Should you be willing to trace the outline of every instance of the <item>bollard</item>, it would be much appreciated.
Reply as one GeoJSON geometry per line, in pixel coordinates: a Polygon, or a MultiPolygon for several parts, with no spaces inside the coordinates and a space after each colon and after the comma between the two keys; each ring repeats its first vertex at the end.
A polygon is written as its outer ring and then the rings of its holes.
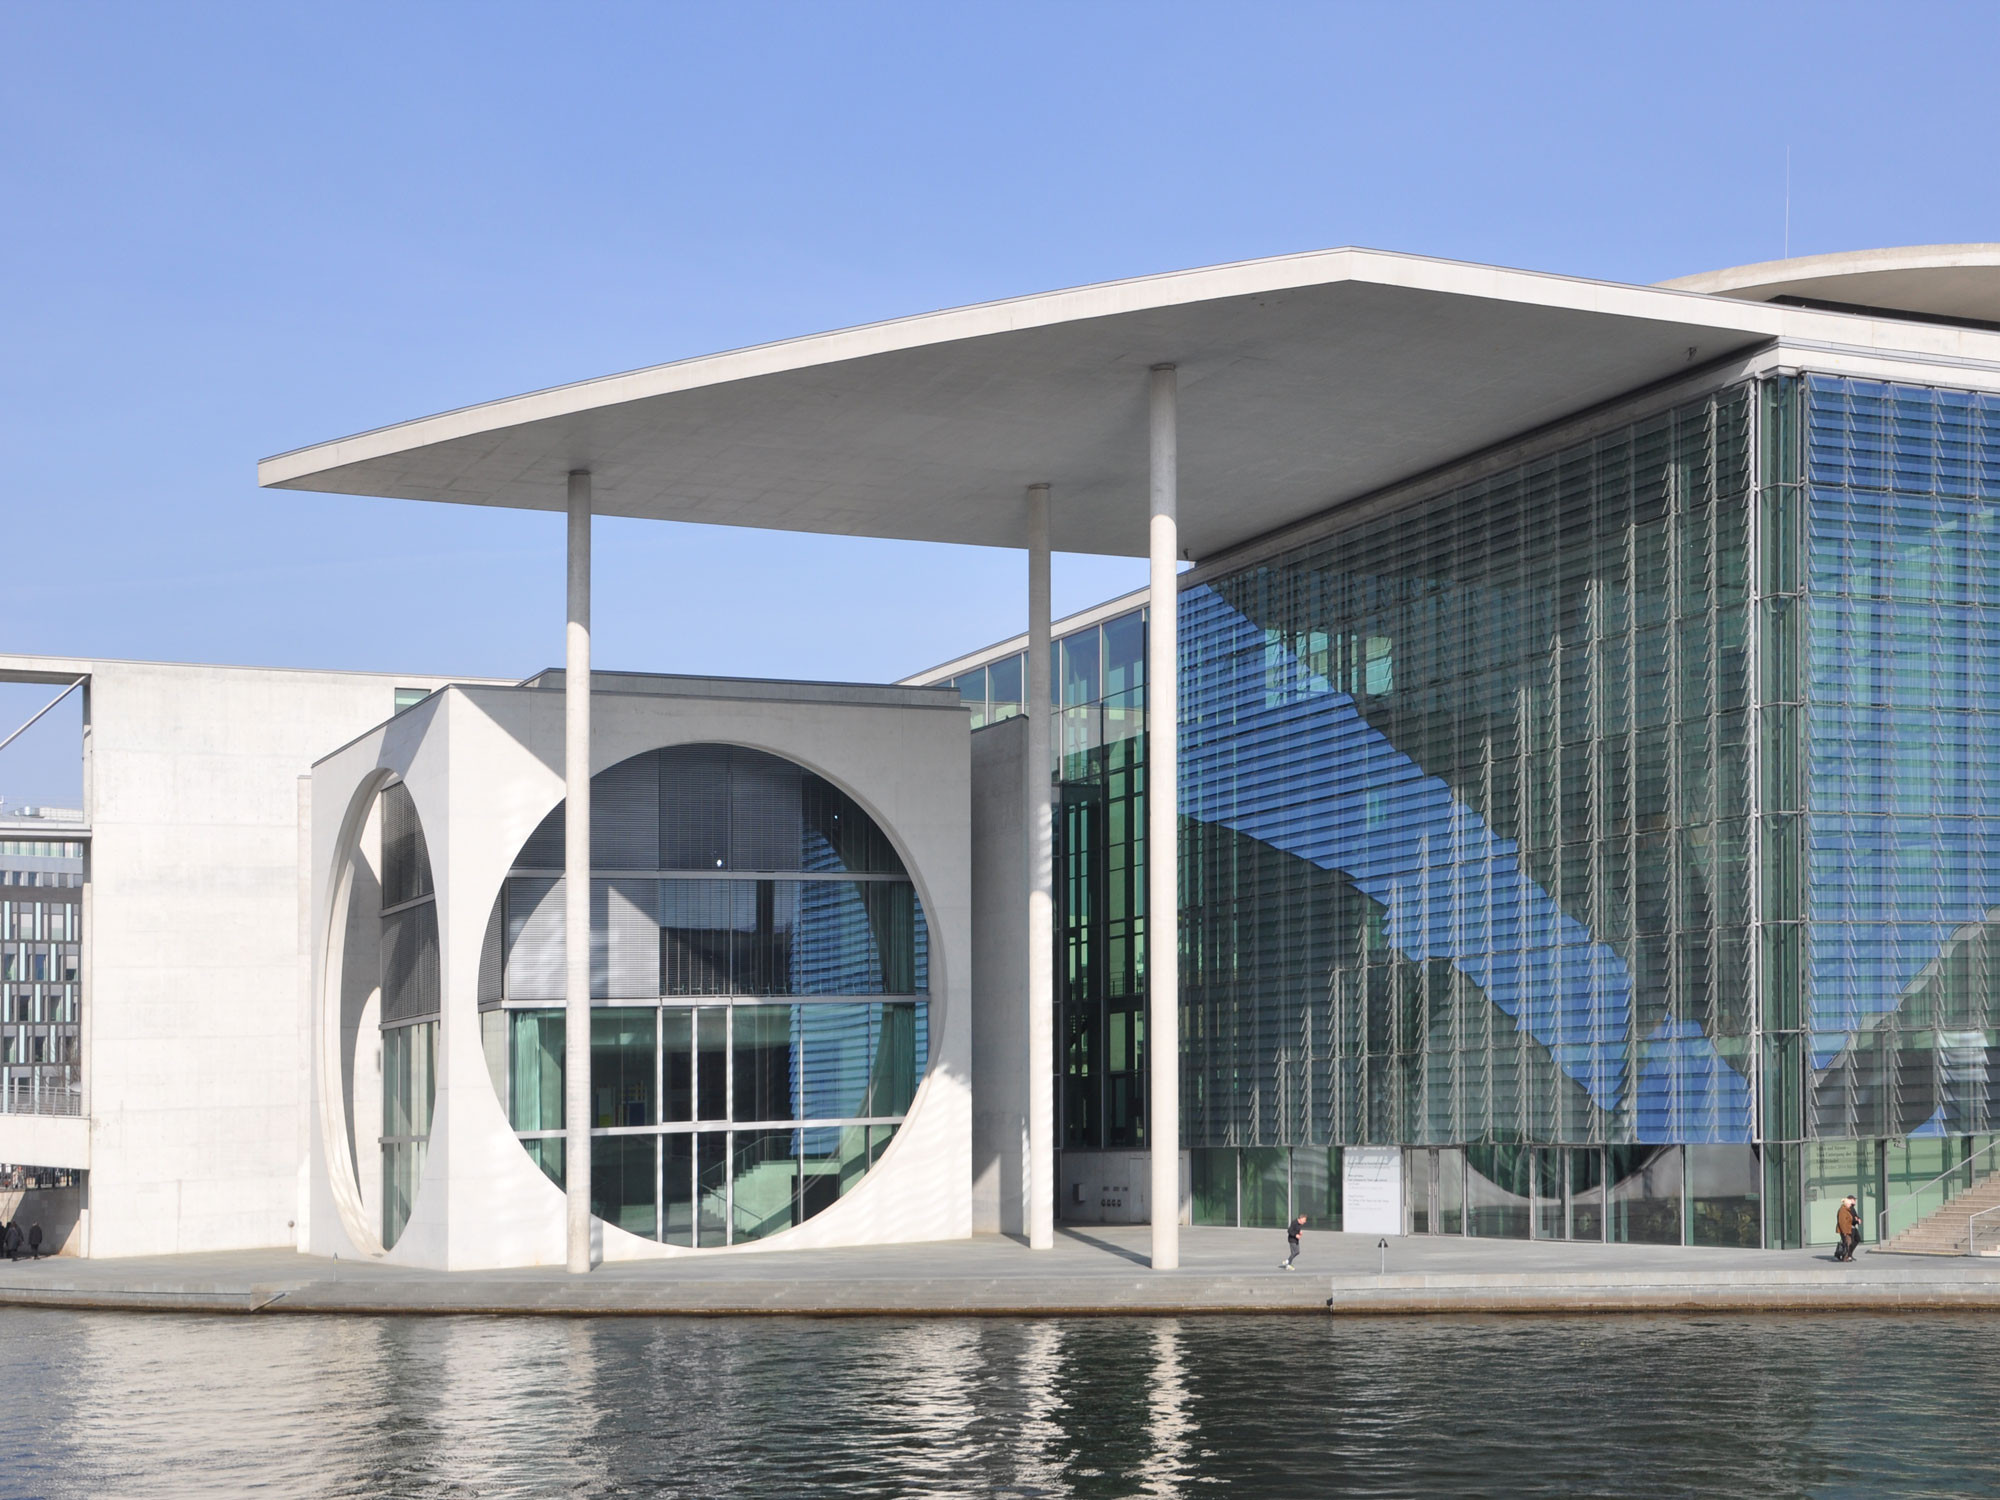
{"type": "Polygon", "coordinates": [[[1378,1242],[1379,1261],[1378,1270],[1378,1275],[1386,1275],[1386,1262],[1387,1242],[1386,1238],[1380,1238],[1378,1242]]]}

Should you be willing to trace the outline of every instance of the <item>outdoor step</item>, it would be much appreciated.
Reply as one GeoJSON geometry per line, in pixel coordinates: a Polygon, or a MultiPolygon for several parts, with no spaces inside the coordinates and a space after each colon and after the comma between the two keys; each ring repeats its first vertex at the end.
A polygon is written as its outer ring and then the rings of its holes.
{"type": "MultiPolygon", "coordinates": [[[[1969,1187],[1957,1194],[1916,1224],[1883,1242],[1878,1249],[1892,1253],[1950,1255],[1967,1254],[1969,1221],[1972,1214],[2000,1206],[2000,1172],[1989,1170],[1969,1187]]],[[[1996,1237],[2000,1237],[2000,1226],[1995,1226],[1996,1237]]]]}

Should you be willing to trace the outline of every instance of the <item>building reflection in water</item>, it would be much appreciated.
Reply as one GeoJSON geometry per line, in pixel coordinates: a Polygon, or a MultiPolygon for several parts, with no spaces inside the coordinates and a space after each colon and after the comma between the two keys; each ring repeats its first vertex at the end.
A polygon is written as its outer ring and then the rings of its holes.
{"type": "Polygon", "coordinates": [[[1144,1495],[1174,1497],[1193,1476],[1189,1460],[1195,1425],[1190,1410],[1190,1394],[1182,1369],[1182,1326],[1178,1319],[1158,1322],[1152,1329],[1153,1381],[1150,1395],[1147,1429],[1151,1452],[1137,1474],[1144,1495]]]}
{"type": "Polygon", "coordinates": [[[1247,1493],[1990,1493],[1990,1414],[2000,1399],[1987,1319],[1953,1316],[1844,1318],[1836,1337],[1863,1360],[1861,1374],[1824,1354],[1835,1325],[1816,1318],[1401,1320],[1263,1318],[1022,1320],[379,1318],[120,1315],[0,1308],[8,1420],[0,1425],[0,1494],[46,1496],[749,1496],[1169,1496],[1220,1483],[1247,1493]]]}

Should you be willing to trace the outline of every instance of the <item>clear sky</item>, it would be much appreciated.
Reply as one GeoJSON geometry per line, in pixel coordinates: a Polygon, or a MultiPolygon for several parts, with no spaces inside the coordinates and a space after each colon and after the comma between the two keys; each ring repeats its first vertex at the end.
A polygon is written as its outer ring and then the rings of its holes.
{"type": "MultiPolygon", "coordinates": [[[[516,676],[560,659],[563,584],[559,517],[256,490],[258,457],[399,419],[615,370],[901,314],[1121,276],[1348,243],[1637,282],[1782,256],[1800,254],[1877,245],[2000,239],[1993,103],[2000,6],[1387,4],[451,4],[0,3],[0,650],[516,676]]],[[[1024,560],[1013,553],[604,520],[598,544],[596,660],[609,668],[893,679],[1022,627],[1024,560]]],[[[1077,608],[1142,581],[1138,561],[1058,558],[1056,607],[1077,608]]],[[[0,759],[0,797],[33,800],[37,739],[73,745],[66,730],[36,733],[0,759]]],[[[19,689],[0,692],[1,735],[34,705],[19,689]]]]}

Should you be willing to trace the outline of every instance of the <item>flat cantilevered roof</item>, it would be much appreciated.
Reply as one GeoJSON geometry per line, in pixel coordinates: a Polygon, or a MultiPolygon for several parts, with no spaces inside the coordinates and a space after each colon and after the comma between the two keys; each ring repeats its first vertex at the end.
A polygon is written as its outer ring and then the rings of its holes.
{"type": "Polygon", "coordinates": [[[269,487],[562,511],[567,471],[589,469],[596,514],[802,531],[1017,547],[1024,544],[1025,485],[1050,482],[1054,548],[1111,555],[1146,550],[1147,369],[1163,362],[1179,366],[1179,530],[1187,554],[1203,558],[1347,500],[1707,362],[1758,347],[1805,322],[1821,337],[1865,345],[1872,321],[1677,290],[1632,286],[1359,249],[1339,249],[1139,278],[943,311],[651,367],[426,417],[263,460],[258,482],[269,487]]]}

